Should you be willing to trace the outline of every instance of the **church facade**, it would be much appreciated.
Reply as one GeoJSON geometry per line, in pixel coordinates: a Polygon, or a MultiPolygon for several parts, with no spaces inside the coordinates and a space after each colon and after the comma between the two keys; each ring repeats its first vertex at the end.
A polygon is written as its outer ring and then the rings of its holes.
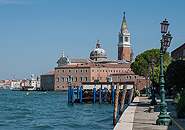
{"type": "MultiPolygon", "coordinates": [[[[124,75],[125,77],[125,81],[127,81],[128,76],[126,75],[129,75],[129,80],[130,82],[132,78],[134,82],[136,81],[138,76],[133,74],[133,73],[130,68],[130,63],[134,61],[134,55],[133,50],[130,50],[130,32],[128,32],[126,20],[125,16],[125,12],[124,14],[123,21],[122,23],[120,32],[118,36],[119,38],[118,45],[117,43],[118,49],[118,59],[114,60],[107,58],[107,53],[101,46],[99,39],[96,44],[96,48],[91,51],[90,54],[90,59],[83,59],[69,58],[64,56],[64,52],[62,52],[62,56],[58,59],[57,63],[58,65],[53,73],[53,77],[54,86],[50,86],[53,87],[54,91],[64,91],[68,90],[68,86],[71,85],[75,87],[76,86],[82,86],[82,82],[108,82],[108,79],[113,79],[112,82],[119,80],[119,76],[113,78],[110,76],[116,75],[124,75]]],[[[41,87],[44,88],[46,87],[42,86],[48,81],[44,80],[47,78],[47,74],[43,74],[42,76],[41,74],[41,87]]],[[[121,77],[124,78],[123,76],[121,77]]]]}

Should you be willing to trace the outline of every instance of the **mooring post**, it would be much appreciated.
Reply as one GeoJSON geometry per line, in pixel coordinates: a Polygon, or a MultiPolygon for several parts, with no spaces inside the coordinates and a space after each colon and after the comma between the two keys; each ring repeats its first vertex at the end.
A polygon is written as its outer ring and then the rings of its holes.
{"type": "Polygon", "coordinates": [[[101,88],[99,88],[99,102],[101,105],[101,88]]]}
{"type": "Polygon", "coordinates": [[[116,88],[115,100],[114,109],[113,122],[114,127],[116,124],[116,122],[117,110],[118,104],[119,90],[119,83],[117,83],[116,88]]]}
{"type": "Polygon", "coordinates": [[[74,95],[75,97],[74,92],[74,88],[71,89],[72,95],[71,93],[72,97],[72,106],[74,103],[74,95]]]}
{"type": "Polygon", "coordinates": [[[123,90],[121,99],[121,103],[119,111],[119,115],[121,115],[123,111],[124,103],[127,89],[127,85],[123,85],[123,90]]]}
{"type": "Polygon", "coordinates": [[[129,97],[128,102],[128,104],[129,106],[132,100],[134,89],[135,88],[131,88],[129,97]]]}
{"type": "Polygon", "coordinates": [[[103,101],[107,101],[107,97],[106,90],[109,90],[105,87],[104,86],[105,96],[104,95],[105,100],[103,101]]]}
{"type": "Polygon", "coordinates": [[[80,104],[82,101],[82,88],[80,88],[80,104]]]}
{"type": "Polygon", "coordinates": [[[95,104],[95,96],[96,88],[93,88],[93,101],[95,104]]]}
{"type": "Polygon", "coordinates": [[[112,103],[114,103],[114,86],[112,86],[112,103]]]}
{"type": "Polygon", "coordinates": [[[71,101],[71,86],[68,86],[68,103],[72,102],[71,101]]]}
{"type": "Polygon", "coordinates": [[[79,99],[79,86],[77,86],[77,99],[79,99]]]}

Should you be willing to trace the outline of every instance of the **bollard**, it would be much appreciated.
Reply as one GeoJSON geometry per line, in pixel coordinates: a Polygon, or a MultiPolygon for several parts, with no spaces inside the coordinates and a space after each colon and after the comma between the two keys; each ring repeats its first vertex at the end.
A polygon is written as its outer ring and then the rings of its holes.
{"type": "Polygon", "coordinates": [[[68,103],[72,102],[71,101],[71,86],[69,86],[68,89],[68,103]]]}
{"type": "MultiPolygon", "coordinates": [[[[106,92],[105,93],[105,97],[104,95],[105,100],[103,101],[107,101],[107,96],[106,92]]],[[[107,90],[108,90],[105,86],[104,89],[105,91],[107,90]]]]}
{"type": "Polygon", "coordinates": [[[117,110],[118,104],[119,90],[119,83],[117,83],[116,88],[115,102],[114,109],[113,122],[114,127],[116,124],[116,122],[117,110]]]}
{"type": "Polygon", "coordinates": [[[79,86],[77,86],[77,99],[79,99],[79,86]]]}
{"type": "Polygon", "coordinates": [[[127,85],[124,85],[123,88],[122,96],[121,101],[120,110],[119,111],[119,115],[122,115],[124,104],[124,102],[126,94],[127,89],[127,85]]]}
{"type": "Polygon", "coordinates": [[[112,103],[114,103],[114,86],[112,86],[112,103]]]}
{"type": "Polygon", "coordinates": [[[74,88],[71,89],[72,94],[71,92],[72,100],[72,106],[74,103],[74,95],[75,97],[74,92],[74,88]]]}
{"type": "Polygon", "coordinates": [[[154,113],[154,106],[149,106],[149,113],[154,113]]]}
{"type": "Polygon", "coordinates": [[[101,88],[99,88],[99,102],[101,105],[101,88]]]}
{"type": "Polygon", "coordinates": [[[96,88],[93,88],[93,103],[95,103],[95,96],[96,88]]]}
{"type": "Polygon", "coordinates": [[[82,88],[80,88],[80,104],[82,101],[82,88]]]}

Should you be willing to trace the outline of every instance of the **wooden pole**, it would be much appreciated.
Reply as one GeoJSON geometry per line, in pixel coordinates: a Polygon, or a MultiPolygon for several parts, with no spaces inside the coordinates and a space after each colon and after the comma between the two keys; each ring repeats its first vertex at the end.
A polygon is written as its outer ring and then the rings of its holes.
{"type": "Polygon", "coordinates": [[[113,122],[114,127],[116,124],[116,122],[117,110],[118,104],[119,90],[119,83],[117,83],[116,88],[115,100],[114,109],[113,122]]]}
{"type": "Polygon", "coordinates": [[[135,88],[131,88],[129,97],[128,102],[128,104],[129,106],[132,100],[134,89],[135,88]]]}
{"type": "Polygon", "coordinates": [[[125,85],[124,84],[123,89],[122,95],[120,108],[119,111],[119,115],[121,115],[122,114],[124,105],[125,97],[127,89],[127,85],[125,85]]]}

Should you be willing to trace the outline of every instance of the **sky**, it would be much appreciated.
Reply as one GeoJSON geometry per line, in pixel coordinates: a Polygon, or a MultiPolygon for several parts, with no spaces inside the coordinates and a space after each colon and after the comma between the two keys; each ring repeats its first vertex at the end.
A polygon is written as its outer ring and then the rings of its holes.
{"type": "Polygon", "coordinates": [[[123,18],[123,12],[125,12],[126,20],[128,29],[131,35],[131,50],[132,48],[135,56],[149,49],[160,49],[160,40],[162,36],[160,32],[160,23],[166,18],[170,24],[168,31],[169,30],[173,37],[171,44],[167,51],[171,53],[175,49],[185,43],[185,33],[183,32],[185,29],[185,8],[184,10],[185,0],[179,0],[176,1],[172,0],[131,0],[0,0],[0,52],[1,56],[0,61],[0,80],[7,79],[13,79],[14,75],[16,79],[31,78],[31,74],[37,76],[54,70],[57,65],[57,59],[62,56],[62,52],[70,58],[78,58],[89,59],[91,51],[96,48],[97,38],[98,38],[102,47],[106,52],[109,59],[117,60],[117,54],[118,34],[119,34],[123,18]]]}

